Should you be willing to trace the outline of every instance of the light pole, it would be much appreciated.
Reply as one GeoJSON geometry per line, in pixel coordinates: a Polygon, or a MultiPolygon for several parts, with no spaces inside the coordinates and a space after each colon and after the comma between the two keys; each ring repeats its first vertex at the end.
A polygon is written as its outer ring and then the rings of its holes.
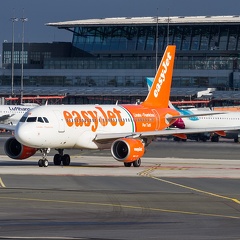
{"type": "Polygon", "coordinates": [[[19,19],[22,21],[22,48],[21,53],[22,51],[21,56],[21,89],[20,104],[24,103],[23,102],[23,68],[24,64],[23,66],[24,62],[24,24],[27,20],[28,22],[28,18],[25,18],[24,15],[24,9],[23,12],[23,17],[19,19]]]}
{"type": "Polygon", "coordinates": [[[14,24],[17,20],[18,22],[18,18],[13,17],[11,18],[12,24],[12,54],[11,58],[12,64],[12,75],[11,90],[11,94],[13,98],[14,92],[13,88],[14,80],[14,24]]]}
{"type": "Polygon", "coordinates": [[[156,57],[156,73],[158,69],[158,9],[157,7],[157,11],[156,24],[156,38],[155,47],[156,53],[155,51],[156,57]]]}

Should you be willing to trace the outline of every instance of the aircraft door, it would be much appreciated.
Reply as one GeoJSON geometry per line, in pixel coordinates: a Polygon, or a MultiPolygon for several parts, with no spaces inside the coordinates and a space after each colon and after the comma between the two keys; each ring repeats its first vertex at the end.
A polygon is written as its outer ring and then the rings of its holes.
{"type": "Polygon", "coordinates": [[[55,110],[54,112],[57,118],[58,122],[58,132],[60,133],[64,133],[65,131],[64,119],[63,116],[59,111],[55,110]]]}
{"type": "Polygon", "coordinates": [[[160,117],[158,113],[155,109],[152,109],[152,111],[154,114],[156,118],[156,129],[154,130],[158,130],[160,127],[160,117]]]}

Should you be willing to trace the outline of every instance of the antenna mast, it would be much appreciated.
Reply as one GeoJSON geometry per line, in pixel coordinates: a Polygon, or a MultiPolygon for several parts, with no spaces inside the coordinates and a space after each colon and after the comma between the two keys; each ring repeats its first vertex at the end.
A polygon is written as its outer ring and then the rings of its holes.
{"type": "Polygon", "coordinates": [[[168,22],[167,27],[167,47],[169,44],[169,24],[170,20],[169,13],[169,7],[168,10],[168,19],[167,24],[168,22]]]}
{"type": "Polygon", "coordinates": [[[21,89],[20,102],[22,105],[23,101],[23,83],[24,79],[22,78],[24,78],[23,74],[24,60],[25,62],[24,53],[24,23],[29,20],[25,17],[24,16],[24,8],[23,10],[23,14],[22,18],[19,19],[22,21],[22,44],[21,59],[21,89]]]}
{"type": "Polygon", "coordinates": [[[14,92],[13,86],[14,84],[14,54],[15,56],[14,51],[14,23],[18,21],[18,18],[15,17],[15,9],[13,9],[13,17],[11,18],[12,24],[12,52],[11,56],[12,66],[12,74],[11,79],[12,77],[11,86],[11,95],[13,98],[14,92]]]}

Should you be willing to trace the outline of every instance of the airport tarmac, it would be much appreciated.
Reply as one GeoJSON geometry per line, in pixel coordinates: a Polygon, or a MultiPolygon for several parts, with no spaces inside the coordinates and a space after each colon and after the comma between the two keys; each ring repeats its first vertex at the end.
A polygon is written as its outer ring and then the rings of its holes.
{"type": "MultiPolygon", "coordinates": [[[[226,141],[218,143],[176,142],[169,140],[161,140],[151,144],[146,154],[142,159],[142,166],[138,168],[131,167],[127,168],[113,159],[108,151],[83,151],[71,150],[72,161],[71,166],[66,167],[53,165],[51,159],[55,151],[51,151],[48,158],[50,163],[48,168],[38,168],[37,163],[39,156],[35,156],[23,161],[11,160],[3,154],[2,147],[0,152],[0,239],[18,239],[22,238],[35,239],[39,238],[48,239],[186,239],[240,239],[240,175],[239,144],[226,141]]],[[[4,139],[0,139],[1,147],[4,139]]]]}

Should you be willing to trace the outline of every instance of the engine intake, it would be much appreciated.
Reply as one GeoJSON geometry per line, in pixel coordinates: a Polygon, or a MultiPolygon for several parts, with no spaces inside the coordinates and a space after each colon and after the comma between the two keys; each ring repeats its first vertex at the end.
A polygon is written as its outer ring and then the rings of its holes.
{"type": "Polygon", "coordinates": [[[25,146],[20,143],[13,137],[11,137],[6,141],[4,146],[4,150],[7,156],[13,159],[18,159],[20,160],[25,159],[30,157],[36,153],[37,149],[25,146]]]}
{"type": "Polygon", "coordinates": [[[144,149],[145,151],[144,145],[141,140],[128,138],[124,138],[114,141],[111,147],[111,151],[112,155],[117,161],[124,162],[132,162],[139,159],[140,158],[144,155],[144,149]]]}

